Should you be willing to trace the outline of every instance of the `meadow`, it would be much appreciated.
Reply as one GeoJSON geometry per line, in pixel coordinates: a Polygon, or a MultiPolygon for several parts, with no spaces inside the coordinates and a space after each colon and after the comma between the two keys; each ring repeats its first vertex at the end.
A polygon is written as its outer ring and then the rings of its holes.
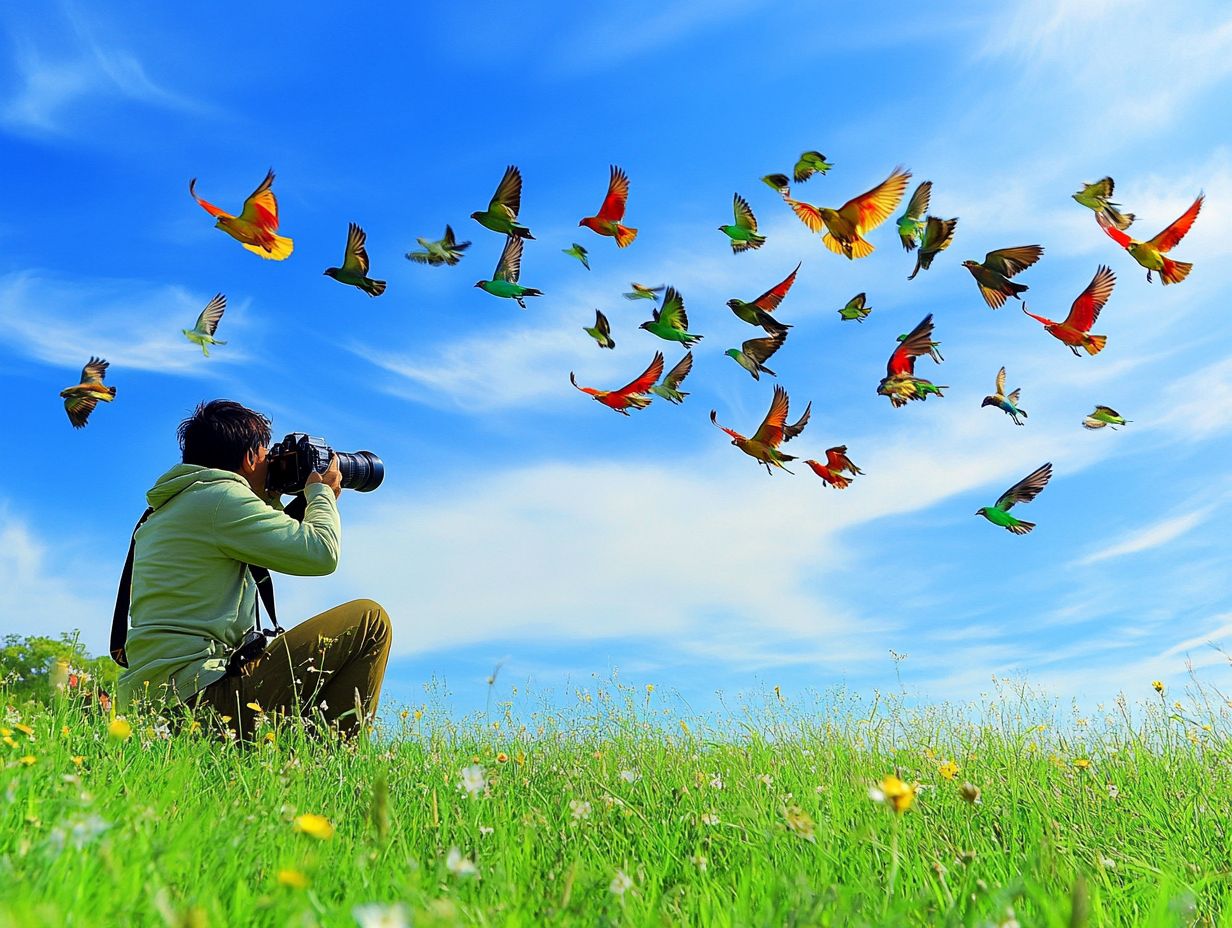
{"type": "Polygon", "coordinates": [[[491,685],[488,711],[457,719],[441,682],[426,684],[423,704],[386,708],[375,727],[350,743],[336,743],[308,726],[269,719],[252,746],[232,742],[208,717],[178,722],[155,713],[119,719],[70,695],[19,704],[0,688],[0,926],[397,926],[496,925],[911,926],[1232,925],[1228,804],[1232,786],[1228,737],[1232,703],[1214,686],[1193,681],[1184,694],[1138,682],[1148,699],[1120,699],[1085,716],[1015,680],[995,680],[986,696],[970,705],[920,706],[901,693],[861,695],[841,689],[794,696],[777,690],[725,701],[721,715],[694,714],[664,685],[626,683],[612,673],[572,692],[567,709],[540,693],[491,685]]]}

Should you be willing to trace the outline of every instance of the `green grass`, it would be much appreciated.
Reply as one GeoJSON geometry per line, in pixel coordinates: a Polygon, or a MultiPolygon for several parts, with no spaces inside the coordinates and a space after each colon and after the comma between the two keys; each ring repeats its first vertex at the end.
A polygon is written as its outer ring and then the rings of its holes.
{"type": "Polygon", "coordinates": [[[1081,718],[1008,683],[976,706],[912,708],[900,699],[862,700],[842,690],[797,703],[771,693],[720,718],[681,718],[678,699],[611,680],[597,684],[568,710],[532,709],[525,693],[479,716],[451,721],[442,703],[392,716],[371,738],[331,746],[290,725],[250,749],[227,742],[208,728],[159,736],[154,719],[133,717],[129,739],[108,735],[109,717],[69,701],[8,708],[0,760],[0,926],[357,926],[357,907],[400,904],[414,925],[886,925],[1232,925],[1231,762],[1228,703],[1211,689],[1193,689],[1179,711],[1169,693],[1081,718]],[[870,798],[869,789],[891,773],[921,787],[905,813],[870,798]],[[303,814],[324,815],[335,831],[317,838],[295,827],[303,814]],[[487,785],[474,797],[461,787],[464,767],[481,766],[487,785]],[[455,846],[478,873],[456,874],[446,860],[455,846]],[[963,798],[967,783],[979,788],[978,804],[963,798]],[[959,767],[952,780],[941,773],[946,761],[959,767]]]}

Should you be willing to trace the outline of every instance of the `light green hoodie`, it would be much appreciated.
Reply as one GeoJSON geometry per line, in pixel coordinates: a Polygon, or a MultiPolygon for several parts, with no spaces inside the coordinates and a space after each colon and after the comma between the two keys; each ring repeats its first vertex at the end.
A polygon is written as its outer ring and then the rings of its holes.
{"type": "Polygon", "coordinates": [[[334,492],[322,482],[306,487],[307,506],[302,523],[256,496],[244,476],[231,471],[181,463],[162,475],[146,496],[154,511],[136,533],[129,629],[125,651],[130,665],[118,680],[117,709],[123,712],[133,696],[180,702],[223,676],[229,654],[255,622],[256,586],[245,564],[264,566],[275,572],[305,576],[327,575],[337,567],[340,541],[340,523],[334,492]]]}

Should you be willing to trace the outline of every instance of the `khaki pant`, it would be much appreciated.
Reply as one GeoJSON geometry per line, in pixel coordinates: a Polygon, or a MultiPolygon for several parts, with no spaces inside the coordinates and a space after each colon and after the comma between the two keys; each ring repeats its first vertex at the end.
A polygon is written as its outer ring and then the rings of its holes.
{"type": "Polygon", "coordinates": [[[231,720],[225,723],[247,741],[254,737],[254,723],[259,714],[297,716],[335,724],[345,734],[352,735],[375,715],[391,642],[391,625],[385,609],[368,599],[350,601],[311,618],[271,640],[264,654],[244,666],[238,676],[221,678],[185,701],[195,709],[210,707],[231,720]],[[249,704],[259,705],[260,713],[249,704]]]}

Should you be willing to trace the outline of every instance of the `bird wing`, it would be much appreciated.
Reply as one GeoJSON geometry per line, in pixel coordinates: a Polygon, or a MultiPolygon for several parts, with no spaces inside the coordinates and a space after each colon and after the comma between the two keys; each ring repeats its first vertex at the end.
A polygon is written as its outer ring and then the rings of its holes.
{"type": "Polygon", "coordinates": [[[1106,199],[1112,196],[1114,189],[1114,183],[1112,177],[1108,176],[1093,183],[1084,186],[1079,195],[1091,198],[1095,198],[1106,199]]]}
{"type": "Polygon", "coordinates": [[[523,249],[523,239],[513,235],[508,235],[505,245],[499,258],[493,279],[516,283],[520,275],[520,265],[523,249]]]}
{"type": "Polygon", "coordinates": [[[808,151],[801,154],[793,169],[793,178],[796,183],[804,183],[818,171],[815,163],[825,161],[824,155],[817,151],[808,151]]]}
{"type": "Polygon", "coordinates": [[[923,252],[934,254],[946,249],[952,242],[957,223],[957,217],[945,220],[930,215],[927,219],[921,240],[920,247],[923,252]]]}
{"type": "Polygon", "coordinates": [[[850,200],[837,211],[855,225],[857,233],[862,235],[884,222],[898,205],[902,198],[911,175],[900,166],[896,168],[885,181],[863,194],[850,200]]]}
{"type": "Polygon", "coordinates": [[[605,336],[610,336],[610,324],[608,319],[600,310],[596,309],[596,320],[595,327],[599,332],[605,336]]]}
{"type": "Polygon", "coordinates": [[[687,331],[688,321],[682,296],[674,287],[667,287],[660,310],[655,311],[655,319],[678,331],[687,331]]]}
{"type": "Polygon", "coordinates": [[[1021,388],[1017,388],[1009,394],[1006,398],[1009,403],[1014,406],[1017,406],[1020,396],[1021,388]]]}
{"type": "Polygon", "coordinates": [[[892,354],[887,365],[887,376],[892,377],[914,374],[914,359],[930,351],[933,328],[932,314],[929,314],[905,337],[892,354]]]}
{"type": "Polygon", "coordinates": [[[224,313],[226,305],[226,299],[224,295],[219,293],[208,302],[198,317],[195,327],[195,331],[211,336],[215,334],[219,322],[224,313]]]}
{"type": "Polygon", "coordinates": [[[819,209],[811,204],[795,200],[785,196],[784,198],[798,218],[803,222],[810,231],[817,233],[823,231],[824,223],[819,209]]]}
{"type": "Polygon", "coordinates": [[[845,308],[864,309],[866,305],[866,294],[862,292],[856,295],[850,300],[845,308]]]}
{"type": "Polygon", "coordinates": [[[999,370],[996,376],[996,386],[995,391],[997,395],[1005,395],[1006,373],[1006,369],[1003,365],[999,370]]]}
{"type": "Polygon", "coordinates": [[[234,218],[231,214],[198,196],[195,192],[195,185],[196,177],[190,180],[189,188],[190,194],[202,208],[215,217],[228,218],[234,218]]]}
{"type": "Polygon", "coordinates": [[[659,380],[663,373],[664,361],[664,354],[658,350],[651,362],[644,372],[628,384],[618,390],[612,391],[612,393],[626,395],[644,393],[659,380]]]}
{"type": "Polygon", "coordinates": [[[493,211],[499,206],[508,210],[511,218],[516,218],[520,210],[520,203],[522,188],[522,178],[518,167],[509,164],[489,204],[489,212],[493,211]]]}
{"type": "Polygon", "coordinates": [[[1034,264],[1042,255],[1044,248],[1038,245],[1019,246],[991,251],[986,256],[983,263],[986,268],[1001,274],[1007,278],[1012,277],[1024,269],[1034,264]]]}
{"type": "Polygon", "coordinates": [[[847,446],[841,445],[826,450],[827,467],[831,470],[837,472],[844,469],[854,469],[851,460],[846,456],[847,446]]]}
{"type": "Polygon", "coordinates": [[[102,384],[105,378],[105,373],[109,365],[106,360],[92,356],[82,370],[80,384],[102,384]]]}
{"type": "Polygon", "coordinates": [[[369,260],[366,250],[366,234],[363,229],[352,221],[348,227],[348,233],[342,269],[358,276],[366,276],[369,269],[369,260]]]}
{"type": "Polygon", "coordinates": [[[693,357],[690,350],[668,373],[663,380],[663,385],[669,389],[675,389],[680,385],[690,372],[693,362],[693,357]]]}
{"type": "Polygon", "coordinates": [[[1024,503],[1032,501],[1049,481],[1052,475],[1052,466],[1050,462],[1043,465],[1005,491],[997,501],[996,508],[1006,512],[1015,504],[1020,502],[1024,503]]]}
{"type": "Polygon", "coordinates": [[[1100,414],[1111,416],[1116,418],[1120,418],[1119,414],[1110,407],[1102,405],[1097,405],[1091,416],[1093,417],[1100,414]]]}
{"type": "Polygon", "coordinates": [[[455,234],[450,225],[447,224],[442,242],[446,248],[452,249],[457,245],[456,241],[455,234]]]}
{"type": "Polygon", "coordinates": [[[1125,232],[1109,221],[1102,211],[1096,213],[1096,221],[1105,232],[1119,245],[1123,248],[1129,248],[1133,243],[1133,239],[1125,232]]]}
{"type": "Polygon", "coordinates": [[[794,283],[795,277],[801,265],[799,262],[796,268],[784,279],[753,301],[751,305],[768,312],[774,311],[780,304],[794,283]]]}
{"type": "Polygon", "coordinates": [[[763,421],[751,440],[773,447],[781,443],[783,439],[786,419],[789,407],[789,398],[785,389],[780,385],[776,384],[771,405],[763,421]]]}
{"type": "Polygon", "coordinates": [[[239,219],[270,230],[277,230],[279,221],[277,202],[272,190],[272,184],[275,175],[271,167],[264,179],[252,193],[245,199],[239,219]]]}
{"type": "Polygon", "coordinates": [[[786,337],[786,330],[774,335],[746,340],[742,344],[741,352],[759,364],[763,363],[783,345],[786,337]]]}
{"type": "Polygon", "coordinates": [[[783,432],[783,441],[789,441],[797,436],[803,431],[809,420],[811,413],[811,401],[807,404],[804,412],[794,425],[785,426],[783,432]]]}
{"type": "Polygon", "coordinates": [[[746,441],[745,437],[739,433],[735,431],[722,426],[717,421],[717,415],[716,411],[712,409],[710,415],[711,422],[718,427],[734,439],[738,441],[746,441]]]}
{"type": "Polygon", "coordinates": [[[1193,203],[1181,216],[1165,229],[1149,241],[1160,253],[1166,253],[1183,239],[1193,224],[1200,210],[1204,200],[1204,194],[1200,193],[1193,203]]]}
{"type": "Polygon", "coordinates": [[[1090,283],[1073,303],[1064,324],[1079,331],[1088,332],[1099,316],[1100,311],[1112,293],[1115,282],[1115,274],[1106,266],[1100,265],[1090,283]]]}
{"type": "Polygon", "coordinates": [[[747,201],[740,195],[736,193],[733,200],[735,223],[740,228],[756,232],[758,227],[756,219],[750,206],[747,201]]]}
{"type": "Polygon", "coordinates": [[[629,190],[629,179],[623,170],[612,164],[609,186],[606,196],[596,218],[606,221],[618,222],[624,217],[629,190]]]}
{"type": "Polygon", "coordinates": [[[905,213],[908,218],[915,220],[922,219],[929,209],[932,185],[932,181],[924,181],[914,191],[908,203],[905,213]]]}
{"type": "Polygon", "coordinates": [[[90,414],[97,405],[97,400],[90,396],[66,397],[64,404],[70,421],[74,427],[79,428],[85,425],[90,414]]]}

